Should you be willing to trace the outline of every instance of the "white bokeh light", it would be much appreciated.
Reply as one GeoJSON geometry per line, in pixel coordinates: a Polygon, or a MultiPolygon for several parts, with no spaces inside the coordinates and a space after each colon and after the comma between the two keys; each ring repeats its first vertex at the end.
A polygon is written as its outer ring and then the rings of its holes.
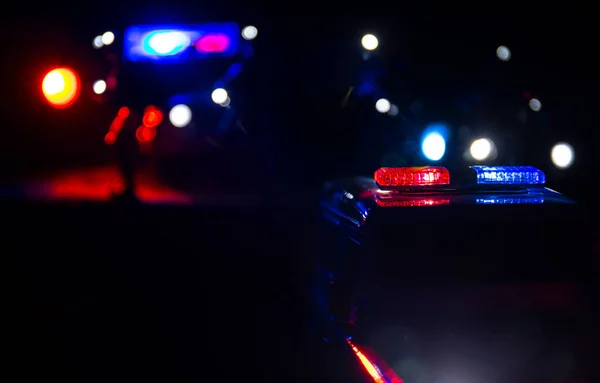
{"type": "Polygon", "coordinates": [[[375,105],[376,110],[381,113],[387,113],[389,112],[391,108],[391,104],[390,101],[384,98],[382,98],[378,100],[375,105]]]}
{"type": "Polygon", "coordinates": [[[541,102],[537,99],[536,98],[532,98],[529,102],[529,106],[533,111],[537,112],[541,110],[542,106],[541,102]]]}
{"type": "Polygon", "coordinates": [[[172,125],[179,128],[182,128],[186,126],[191,122],[192,116],[192,111],[187,105],[183,104],[179,104],[174,106],[169,113],[169,119],[172,125]]]}
{"type": "Polygon", "coordinates": [[[446,145],[445,140],[440,133],[429,133],[425,138],[422,143],[422,151],[425,157],[432,161],[437,161],[441,159],[445,153],[446,145]]]}
{"type": "Polygon", "coordinates": [[[105,81],[103,80],[97,80],[93,85],[93,89],[94,93],[99,95],[104,93],[106,91],[107,87],[107,85],[105,81]]]}
{"type": "Polygon", "coordinates": [[[229,107],[231,103],[231,100],[228,96],[227,99],[223,102],[219,104],[220,106],[225,107],[229,107]]]}
{"type": "Polygon", "coordinates": [[[361,44],[365,50],[371,51],[377,49],[378,45],[378,40],[376,36],[372,34],[367,34],[363,36],[361,40],[361,44]]]}
{"type": "Polygon", "coordinates": [[[101,35],[94,37],[93,44],[94,48],[99,49],[103,47],[104,45],[104,43],[102,41],[102,37],[101,35]]]}
{"type": "Polygon", "coordinates": [[[510,49],[505,46],[499,46],[496,51],[496,54],[499,60],[500,59],[502,61],[509,61],[511,57],[511,53],[510,49]]]}
{"type": "Polygon", "coordinates": [[[493,150],[493,145],[492,141],[486,138],[481,138],[474,141],[473,142],[470,147],[470,153],[473,158],[478,161],[482,161],[489,157],[493,150]]]}
{"type": "Polygon", "coordinates": [[[106,46],[107,46],[113,43],[115,39],[115,36],[113,32],[109,31],[106,31],[102,36],[102,43],[106,46]]]}
{"type": "Polygon", "coordinates": [[[571,166],[574,160],[574,151],[570,144],[564,143],[558,143],[552,148],[551,153],[551,159],[553,163],[557,168],[561,169],[565,169],[571,166]]]}
{"type": "Polygon", "coordinates": [[[246,40],[252,40],[256,38],[258,33],[258,32],[257,28],[251,25],[250,25],[243,28],[241,33],[242,37],[246,40]]]}
{"type": "Polygon", "coordinates": [[[226,90],[222,88],[217,88],[212,92],[211,97],[214,103],[219,104],[225,103],[228,98],[228,94],[226,90]]]}

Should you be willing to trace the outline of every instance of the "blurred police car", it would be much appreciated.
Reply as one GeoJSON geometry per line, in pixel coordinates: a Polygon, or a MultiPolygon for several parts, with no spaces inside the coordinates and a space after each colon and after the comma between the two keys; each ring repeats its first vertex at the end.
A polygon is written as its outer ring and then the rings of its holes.
{"type": "Polygon", "coordinates": [[[248,46],[243,44],[239,27],[234,23],[211,23],[192,25],[139,25],[126,28],[123,39],[123,63],[120,75],[120,84],[115,91],[120,104],[135,108],[142,116],[141,121],[134,122],[139,126],[138,139],[142,144],[152,141],[156,154],[167,156],[195,153],[212,146],[207,141],[207,137],[223,136],[236,126],[236,112],[242,104],[240,96],[232,103],[230,95],[234,89],[233,82],[242,71],[244,58],[248,58],[248,46]]]}
{"type": "Polygon", "coordinates": [[[398,375],[406,382],[590,382],[596,367],[594,359],[598,334],[587,293],[593,275],[586,224],[579,206],[560,194],[544,187],[545,174],[534,167],[499,167],[473,166],[462,173],[452,173],[442,167],[383,168],[376,171],[373,178],[346,179],[326,184],[322,195],[315,262],[317,275],[313,293],[318,307],[320,331],[328,342],[342,345],[356,353],[369,376],[377,382],[398,381],[398,375]]]}
{"type": "MultiPolygon", "coordinates": [[[[249,109],[245,95],[247,87],[240,83],[240,76],[253,56],[252,40],[257,36],[256,27],[249,26],[242,29],[235,23],[213,23],[195,24],[151,24],[130,26],[120,33],[108,31],[92,40],[97,56],[93,63],[104,63],[84,71],[83,64],[56,67],[46,73],[43,79],[41,89],[45,102],[63,116],[85,114],[87,118],[85,133],[98,143],[117,146],[121,159],[131,156],[150,160],[154,168],[169,182],[177,183],[181,177],[184,183],[195,183],[189,178],[198,177],[201,182],[210,177],[222,179],[221,175],[229,165],[240,167],[256,166],[247,152],[255,152],[244,125],[249,109]],[[96,106],[82,113],[82,100],[96,106]],[[107,119],[104,114],[109,108],[111,116],[107,119]],[[120,145],[123,140],[134,144],[120,145]],[[204,174],[209,168],[215,174],[204,174]],[[94,128],[101,124],[101,132],[94,128]]],[[[113,152],[104,145],[98,153],[113,152]]],[[[90,143],[80,141],[80,146],[90,149],[90,143]]]]}

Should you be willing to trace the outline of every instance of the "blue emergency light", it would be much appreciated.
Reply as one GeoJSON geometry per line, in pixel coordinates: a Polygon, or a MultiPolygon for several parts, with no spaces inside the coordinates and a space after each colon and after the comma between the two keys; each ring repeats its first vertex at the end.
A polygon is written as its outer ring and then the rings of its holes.
{"type": "Polygon", "coordinates": [[[132,62],[152,62],[161,63],[166,62],[175,63],[210,57],[231,57],[238,53],[240,45],[240,30],[236,23],[229,23],[217,24],[212,24],[180,25],[146,25],[129,27],[125,32],[123,49],[126,60],[132,62]]]}
{"type": "Polygon", "coordinates": [[[483,185],[544,185],[546,179],[545,174],[540,170],[534,167],[528,166],[471,166],[470,168],[474,170],[476,175],[476,183],[483,185]]]}

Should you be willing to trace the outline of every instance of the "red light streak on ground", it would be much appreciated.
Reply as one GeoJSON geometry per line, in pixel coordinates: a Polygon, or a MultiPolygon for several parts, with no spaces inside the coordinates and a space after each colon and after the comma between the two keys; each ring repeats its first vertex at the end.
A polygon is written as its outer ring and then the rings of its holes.
{"type": "Polygon", "coordinates": [[[359,348],[352,343],[350,339],[347,339],[347,342],[352,349],[363,366],[369,375],[371,376],[375,383],[384,383],[388,382],[393,383],[403,383],[403,380],[396,374],[394,370],[388,367],[386,363],[381,360],[379,360],[375,363],[373,359],[377,359],[373,355],[369,356],[365,355],[364,350],[359,350],[359,348]],[[381,373],[382,370],[385,371],[385,377],[381,373]]]}
{"type": "MultiPolygon", "coordinates": [[[[116,167],[105,167],[73,171],[63,173],[44,181],[32,183],[27,188],[27,196],[33,199],[62,200],[109,201],[116,195],[123,192],[123,185],[121,175],[116,167]]],[[[193,202],[193,198],[184,193],[160,184],[148,174],[142,174],[136,178],[135,194],[141,202],[150,203],[187,204],[193,202]]]]}

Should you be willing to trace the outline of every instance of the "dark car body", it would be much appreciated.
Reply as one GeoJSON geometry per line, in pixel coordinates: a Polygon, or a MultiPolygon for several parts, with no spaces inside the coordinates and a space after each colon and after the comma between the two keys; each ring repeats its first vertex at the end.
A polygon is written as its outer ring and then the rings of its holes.
{"type": "MultiPolygon", "coordinates": [[[[590,245],[589,226],[580,206],[562,195],[540,185],[527,185],[478,188],[456,186],[405,191],[382,190],[372,178],[359,177],[325,184],[320,202],[320,219],[315,250],[316,280],[313,291],[321,317],[326,319],[325,336],[352,342],[371,352],[372,359],[383,360],[404,382],[591,382],[597,373],[595,358],[599,338],[593,308],[595,271],[590,245]]],[[[394,380],[383,375],[384,382],[394,380]]]]}

